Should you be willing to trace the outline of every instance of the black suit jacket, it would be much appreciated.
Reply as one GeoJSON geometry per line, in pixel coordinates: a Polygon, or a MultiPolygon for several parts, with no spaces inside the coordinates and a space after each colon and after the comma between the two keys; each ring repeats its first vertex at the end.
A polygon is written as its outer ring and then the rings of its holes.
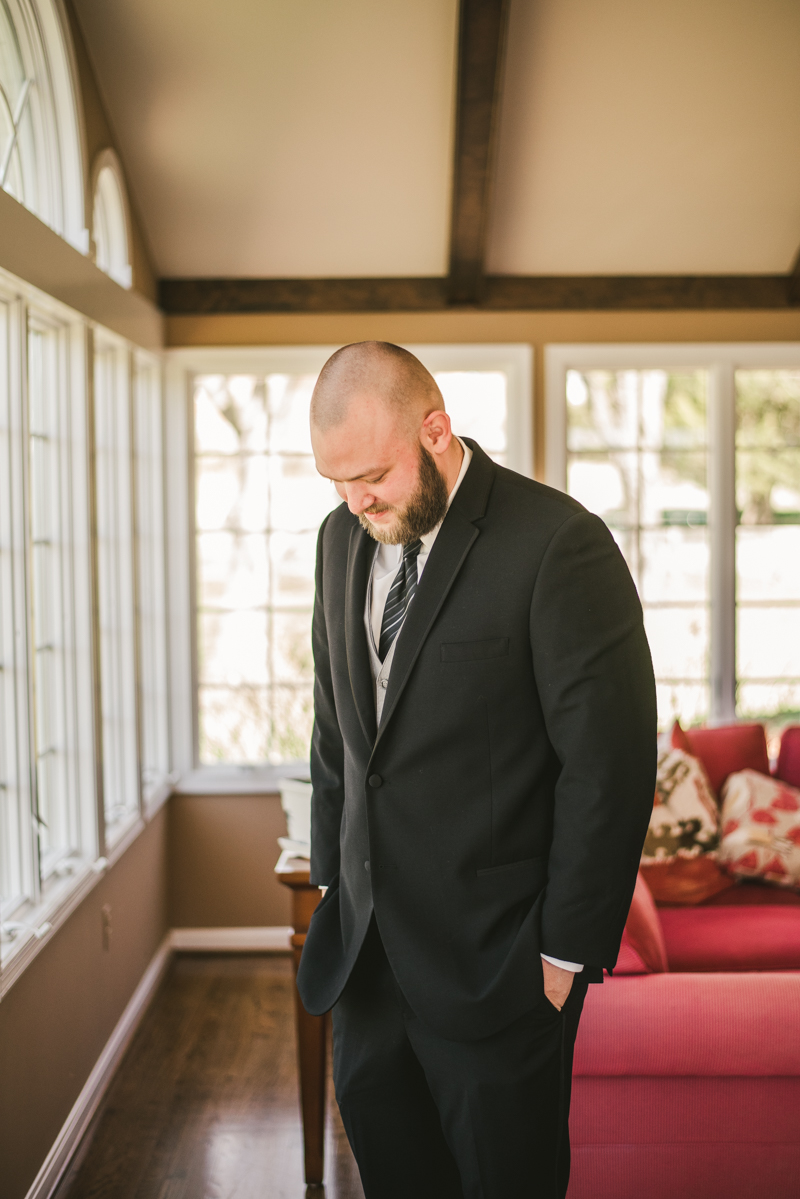
{"type": "Polygon", "coordinates": [[[329,515],[319,534],[314,632],[316,718],[311,750],[312,800],[311,880],[329,888],[312,919],[297,978],[305,1008],[316,1014],[332,1008],[347,981],[374,911],[389,961],[410,1006],[432,1029],[452,1039],[478,1039],[501,1028],[541,1001],[543,983],[540,951],[585,965],[596,982],[616,960],[653,800],[656,751],[655,687],[640,603],[624,560],[605,524],[566,495],[497,466],[470,440],[473,459],[440,529],[397,641],[380,728],[376,721],[364,618],[367,587],[376,545],[344,504],[329,515]]]}

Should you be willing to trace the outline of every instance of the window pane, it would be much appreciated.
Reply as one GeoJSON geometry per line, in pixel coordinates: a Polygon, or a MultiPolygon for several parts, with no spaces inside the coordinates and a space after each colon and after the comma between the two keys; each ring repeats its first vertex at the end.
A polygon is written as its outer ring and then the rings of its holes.
{"type": "Polygon", "coordinates": [[[268,680],[267,652],[268,618],[266,609],[248,611],[243,609],[230,612],[200,612],[198,636],[199,670],[201,680],[213,684],[266,684],[268,680]]]}
{"type": "Polygon", "coordinates": [[[628,528],[637,526],[639,490],[638,456],[634,453],[602,453],[593,452],[570,456],[568,464],[568,492],[589,510],[602,517],[611,528],[628,528]]]}
{"type": "Polygon", "coordinates": [[[95,357],[95,450],[97,549],[99,601],[103,774],[106,839],[112,842],[138,812],[139,801],[134,620],[133,529],[132,505],[130,403],[126,352],[115,347],[97,347],[95,357]]]}
{"type": "Polygon", "coordinates": [[[269,586],[268,565],[268,538],[260,534],[247,534],[236,532],[216,532],[197,535],[198,602],[201,609],[231,609],[250,608],[265,604],[269,586]]]}
{"type": "MultiPolygon", "coordinates": [[[[24,651],[20,652],[22,639],[15,636],[15,622],[20,620],[19,605],[14,603],[24,576],[23,557],[19,550],[18,506],[13,501],[19,494],[19,471],[12,473],[13,465],[19,465],[19,444],[13,436],[10,387],[8,376],[0,378],[0,919],[8,919],[32,891],[34,884],[32,874],[30,799],[27,785],[28,771],[23,762],[25,750],[19,736],[24,719],[27,674],[24,651]]],[[[8,342],[8,307],[0,303],[0,338],[3,352],[8,342]]]]}
{"type": "Polygon", "coordinates": [[[566,383],[568,493],[607,522],[627,562],[642,599],[656,674],[660,722],[663,727],[677,716],[692,724],[708,714],[709,598],[709,565],[707,459],[707,373],[653,370],[591,371],[569,370],[566,383]]]}
{"type": "Polygon", "coordinates": [[[800,371],[741,371],[736,372],[736,492],[738,516],[736,539],[737,588],[737,710],[740,715],[762,719],[775,728],[800,716],[800,463],[800,371]]]}
{"type": "Polygon", "coordinates": [[[31,651],[33,670],[33,704],[34,750],[41,876],[46,879],[60,860],[79,849],[79,832],[71,799],[66,724],[68,639],[64,623],[66,617],[64,507],[62,467],[64,455],[60,414],[58,332],[30,329],[28,341],[29,518],[31,603],[31,651]]]}
{"type": "Polygon", "coordinates": [[[643,531],[639,535],[639,563],[638,570],[642,601],[649,604],[692,601],[696,604],[708,602],[709,546],[705,528],[670,527],[643,531]]]}
{"type": "Polygon", "coordinates": [[[266,384],[269,401],[269,448],[272,453],[310,453],[309,414],[311,397],[316,380],[316,375],[290,375],[274,374],[267,377],[266,384]]]}
{"type": "Polygon", "coordinates": [[[318,476],[311,451],[307,414],[316,376],[273,373],[266,376],[203,376],[195,379],[198,642],[200,761],[287,761],[307,757],[311,726],[303,714],[310,710],[312,687],[310,632],[317,533],[321,521],[339,501],[332,484],[318,476]]]}
{"type": "Polygon", "coordinates": [[[235,686],[210,687],[201,683],[199,693],[200,761],[209,764],[220,762],[254,762],[269,759],[269,695],[267,687],[235,686]]]}
{"type": "Polygon", "coordinates": [[[473,438],[496,462],[504,454],[507,443],[506,427],[507,417],[507,378],[503,371],[441,371],[434,376],[444,398],[446,409],[451,418],[452,429],[457,435],[473,438]]]}

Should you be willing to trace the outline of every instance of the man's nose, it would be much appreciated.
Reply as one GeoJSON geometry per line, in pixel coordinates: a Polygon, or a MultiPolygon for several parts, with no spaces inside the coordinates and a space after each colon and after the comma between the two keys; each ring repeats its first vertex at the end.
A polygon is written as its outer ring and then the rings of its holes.
{"type": "Polygon", "coordinates": [[[358,515],[368,508],[375,502],[374,497],[363,485],[353,484],[347,484],[345,488],[346,493],[345,498],[351,513],[358,515]]]}

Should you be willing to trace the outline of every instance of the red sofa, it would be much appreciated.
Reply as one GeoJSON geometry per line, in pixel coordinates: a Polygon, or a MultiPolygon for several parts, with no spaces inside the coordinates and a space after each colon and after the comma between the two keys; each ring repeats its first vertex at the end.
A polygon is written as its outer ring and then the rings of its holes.
{"type": "Polygon", "coordinates": [[[745,883],[699,907],[652,910],[660,925],[668,967],[665,972],[617,975],[590,989],[576,1045],[571,1119],[573,1163],[568,1199],[796,1199],[800,1196],[800,896],[745,883]]]}

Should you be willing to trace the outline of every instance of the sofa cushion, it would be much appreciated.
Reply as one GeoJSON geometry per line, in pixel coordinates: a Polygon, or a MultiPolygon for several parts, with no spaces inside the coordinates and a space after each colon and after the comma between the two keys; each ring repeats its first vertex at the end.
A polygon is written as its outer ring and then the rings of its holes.
{"type": "Polygon", "coordinates": [[[751,770],[731,774],[724,787],[722,797],[722,836],[719,853],[720,860],[733,875],[748,877],[758,877],[783,886],[800,886],[800,790],[751,770]]]}
{"type": "Polygon", "coordinates": [[[662,910],[660,916],[669,969],[674,972],[716,972],[800,970],[800,911],[790,906],[739,906],[662,910]]]}
{"type": "Polygon", "coordinates": [[[731,880],[719,867],[711,854],[719,840],[719,814],[717,802],[703,767],[697,758],[679,749],[671,749],[658,755],[655,798],[641,860],[641,869],[657,904],[694,904],[731,885],[731,880]]]}
{"type": "Polygon", "coordinates": [[[607,979],[602,986],[590,986],[577,1036],[574,1072],[576,1076],[728,1076],[733,1077],[800,1076],[800,972],[779,973],[655,974],[607,979]]]}
{"type": "Polygon", "coordinates": [[[614,974],[634,974],[662,972],[668,969],[667,954],[659,915],[647,884],[640,872],[637,878],[633,898],[623,934],[619,957],[614,970],[614,974]]]}
{"type": "Polygon", "coordinates": [[[672,745],[699,758],[705,769],[714,792],[718,795],[728,775],[734,772],[751,769],[769,776],[770,770],[765,731],[761,723],[744,723],[725,726],[684,730],[676,720],[672,732],[672,745]]]}
{"type": "Polygon", "coordinates": [[[800,787],[800,726],[795,725],[786,727],[782,734],[776,771],[776,777],[794,787],[800,787]]]}

